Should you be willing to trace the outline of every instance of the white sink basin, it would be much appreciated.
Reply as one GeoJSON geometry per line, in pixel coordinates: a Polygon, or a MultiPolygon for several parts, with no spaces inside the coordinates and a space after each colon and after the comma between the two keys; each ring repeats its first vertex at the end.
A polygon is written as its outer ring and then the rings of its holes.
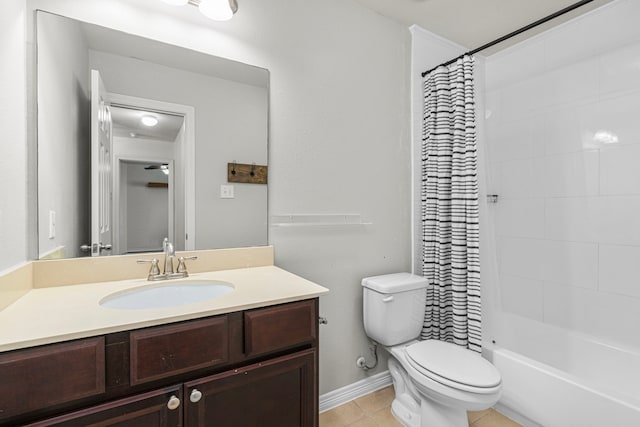
{"type": "Polygon", "coordinates": [[[115,293],[104,298],[98,303],[103,307],[115,309],[132,310],[152,309],[173,307],[205,301],[223,296],[231,292],[235,289],[232,284],[220,281],[190,280],[182,280],[153,284],[115,293]]]}

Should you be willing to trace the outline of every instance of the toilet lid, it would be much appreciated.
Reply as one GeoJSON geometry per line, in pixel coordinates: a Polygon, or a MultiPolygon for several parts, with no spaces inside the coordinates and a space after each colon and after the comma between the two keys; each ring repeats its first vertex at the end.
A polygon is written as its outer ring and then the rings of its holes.
{"type": "Polygon", "coordinates": [[[442,341],[434,340],[424,340],[411,345],[405,349],[410,362],[424,374],[436,380],[444,379],[446,383],[455,387],[458,384],[464,386],[476,388],[493,388],[501,384],[501,376],[497,369],[489,362],[476,353],[459,346],[442,341]]]}

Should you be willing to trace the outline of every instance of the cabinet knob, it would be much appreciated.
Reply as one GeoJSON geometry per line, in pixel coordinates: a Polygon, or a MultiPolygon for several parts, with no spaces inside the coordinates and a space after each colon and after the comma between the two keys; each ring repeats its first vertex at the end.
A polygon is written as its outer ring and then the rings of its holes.
{"type": "Polygon", "coordinates": [[[180,405],[180,399],[174,395],[172,395],[169,400],[167,404],[167,408],[170,410],[174,410],[178,408],[180,405]]]}
{"type": "Polygon", "coordinates": [[[200,401],[202,397],[202,392],[194,388],[190,394],[190,401],[194,403],[196,403],[200,401]]]}

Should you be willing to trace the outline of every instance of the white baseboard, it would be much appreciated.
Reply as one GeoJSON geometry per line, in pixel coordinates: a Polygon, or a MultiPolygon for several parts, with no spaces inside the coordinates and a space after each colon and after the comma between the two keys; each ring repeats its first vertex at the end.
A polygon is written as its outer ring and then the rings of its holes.
{"type": "Polygon", "coordinates": [[[319,412],[321,413],[354,400],[360,397],[378,390],[392,384],[392,379],[389,371],[385,371],[370,377],[321,395],[319,399],[319,412]]]}

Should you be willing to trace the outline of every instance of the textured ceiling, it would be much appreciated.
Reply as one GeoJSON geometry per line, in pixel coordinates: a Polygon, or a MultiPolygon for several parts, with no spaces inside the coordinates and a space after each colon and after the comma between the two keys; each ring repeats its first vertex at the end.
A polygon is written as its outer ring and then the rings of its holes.
{"type": "MultiPolygon", "coordinates": [[[[577,0],[357,0],[358,2],[379,13],[409,26],[415,24],[427,30],[465,47],[470,50],[489,42],[551,14],[579,1],[577,0]]],[[[514,43],[609,2],[613,0],[596,0],[535,30],[530,30],[522,36],[503,43],[496,47],[482,53],[486,55],[493,53],[514,43]]]]}

